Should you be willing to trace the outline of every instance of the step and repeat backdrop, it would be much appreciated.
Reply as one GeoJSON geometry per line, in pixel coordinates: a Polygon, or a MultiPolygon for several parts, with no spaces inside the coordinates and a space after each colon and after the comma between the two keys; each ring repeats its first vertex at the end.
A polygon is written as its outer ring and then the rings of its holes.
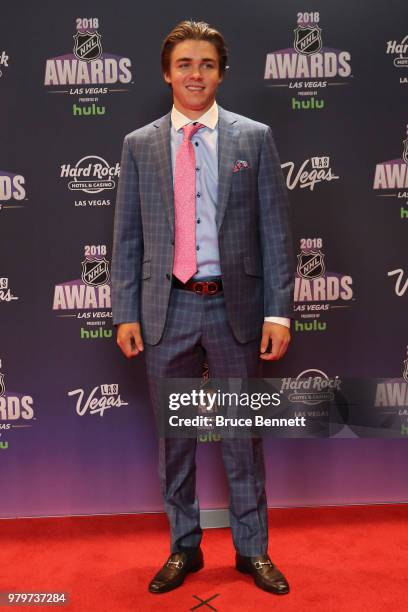
{"type": "MultiPolygon", "coordinates": [[[[174,2],[86,2],[14,3],[3,12],[0,27],[0,322],[0,457],[1,491],[0,517],[154,511],[162,509],[157,473],[157,436],[149,402],[143,358],[127,361],[116,346],[111,311],[110,263],[114,212],[122,142],[126,134],[170,111],[171,94],[160,73],[160,48],[163,38],[178,21],[187,18],[206,20],[224,32],[230,51],[229,68],[217,98],[221,106],[272,126],[292,207],[297,263],[290,351],[282,362],[267,367],[265,377],[280,377],[298,413],[316,424],[301,439],[265,438],[269,505],[407,501],[406,478],[408,419],[408,272],[407,249],[408,207],[408,12],[405,1],[344,3],[258,0],[254,3],[184,0],[174,2]],[[341,424],[329,430],[320,426],[328,403],[346,380],[362,380],[359,402],[347,396],[341,424]]],[[[202,509],[227,507],[228,494],[216,435],[201,436],[197,459],[200,501],[202,509]]]]}

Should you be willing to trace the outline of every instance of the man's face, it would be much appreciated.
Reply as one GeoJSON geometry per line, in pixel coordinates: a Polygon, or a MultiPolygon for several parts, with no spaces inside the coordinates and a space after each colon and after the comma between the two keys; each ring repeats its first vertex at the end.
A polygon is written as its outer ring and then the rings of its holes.
{"type": "Polygon", "coordinates": [[[211,42],[199,40],[187,40],[177,44],[172,51],[170,59],[170,70],[164,76],[166,82],[172,84],[174,106],[181,112],[192,119],[197,118],[212,106],[218,85],[222,80],[219,70],[219,60],[216,48],[211,42]]]}

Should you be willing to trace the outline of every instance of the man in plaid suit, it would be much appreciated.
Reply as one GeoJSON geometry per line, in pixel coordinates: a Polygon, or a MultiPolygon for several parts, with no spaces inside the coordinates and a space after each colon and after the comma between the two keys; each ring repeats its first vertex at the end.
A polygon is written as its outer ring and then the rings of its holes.
{"type": "MultiPolygon", "coordinates": [[[[162,68],[165,81],[171,85],[174,105],[170,114],[125,136],[116,206],[112,266],[113,312],[118,344],[127,357],[134,357],[144,350],[153,405],[157,404],[158,380],[168,378],[200,378],[205,358],[212,377],[256,377],[262,360],[281,359],[290,341],[289,322],[293,289],[293,267],[286,190],[270,127],[220,108],[215,101],[215,93],[227,66],[227,52],[222,34],[204,22],[184,21],[173,29],[162,46],[162,68]],[[193,214],[194,238],[186,219],[193,214]],[[194,186],[192,211],[189,187],[194,186]],[[187,168],[193,156],[194,167],[187,168]]],[[[262,439],[222,439],[223,458],[230,489],[230,522],[236,553],[236,569],[252,575],[258,587],[280,595],[289,592],[288,582],[268,556],[267,509],[262,439]]],[[[187,573],[203,568],[198,501],[195,488],[195,464],[196,438],[160,438],[159,471],[165,507],[171,526],[171,556],[149,584],[150,593],[163,593],[181,585],[187,573]]]]}

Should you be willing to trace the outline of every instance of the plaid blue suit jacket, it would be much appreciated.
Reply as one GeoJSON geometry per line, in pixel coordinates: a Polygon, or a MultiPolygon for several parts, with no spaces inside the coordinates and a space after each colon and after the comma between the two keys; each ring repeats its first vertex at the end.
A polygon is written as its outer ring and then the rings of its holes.
{"type": "MultiPolygon", "coordinates": [[[[291,317],[294,271],[287,194],[279,159],[270,128],[266,125],[225,110],[219,107],[218,140],[218,196],[216,221],[218,230],[220,259],[228,319],[236,339],[242,344],[260,336],[264,316],[291,317]],[[233,171],[237,160],[247,161],[237,171],[233,171]]],[[[127,135],[123,145],[120,177],[116,202],[112,263],[112,304],[114,324],[141,321],[144,340],[150,344],[158,344],[163,333],[171,288],[174,248],[174,207],[170,139],[171,113],[127,135]]]]}

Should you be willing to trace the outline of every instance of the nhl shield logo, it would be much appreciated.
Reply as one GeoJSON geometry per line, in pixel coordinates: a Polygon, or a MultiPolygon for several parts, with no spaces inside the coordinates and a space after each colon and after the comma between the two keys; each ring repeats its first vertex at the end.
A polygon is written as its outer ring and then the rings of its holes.
{"type": "Polygon", "coordinates": [[[1,372],[0,375],[0,397],[4,395],[5,391],[5,383],[4,376],[1,372]]]}
{"type": "Polygon", "coordinates": [[[104,257],[103,259],[93,260],[86,259],[82,263],[82,279],[84,283],[90,286],[99,286],[108,283],[110,277],[109,274],[109,263],[104,257]]]}
{"type": "Polygon", "coordinates": [[[73,37],[75,41],[73,52],[78,59],[89,62],[99,58],[102,54],[101,35],[97,32],[91,32],[88,31],[84,32],[78,32],[73,37]]]}
{"type": "Polygon", "coordinates": [[[298,260],[297,272],[300,277],[307,279],[312,279],[321,277],[325,273],[324,254],[320,250],[314,251],[303,251],[297,256],[298,260]]]}
{"type": "MultiPolygon", "coordinates": [[[[403,373],[402,375],[404,380],[408,383],[408,358],[404,360],[403,365],[404,363],[404,368],[403,373]]],[[[1,396],[1,392],[0,394],[1,396]]]]}
{"type": "Polygon", "coordinates": [[[403,143],[404,147],[402,155],[402,157],[406,164],[408,164],[408,138],[403,141],[403,143]]]}
{"type": "Polygon", "coordinates": [[[294,30],[295,35],[294,44],[294,49],[299,53],[305,55],[310,55],[318,52],[322,49],[322,44],[321,29],[317,26],[313,27],[306,27],[300,26],[294,30]]]}

